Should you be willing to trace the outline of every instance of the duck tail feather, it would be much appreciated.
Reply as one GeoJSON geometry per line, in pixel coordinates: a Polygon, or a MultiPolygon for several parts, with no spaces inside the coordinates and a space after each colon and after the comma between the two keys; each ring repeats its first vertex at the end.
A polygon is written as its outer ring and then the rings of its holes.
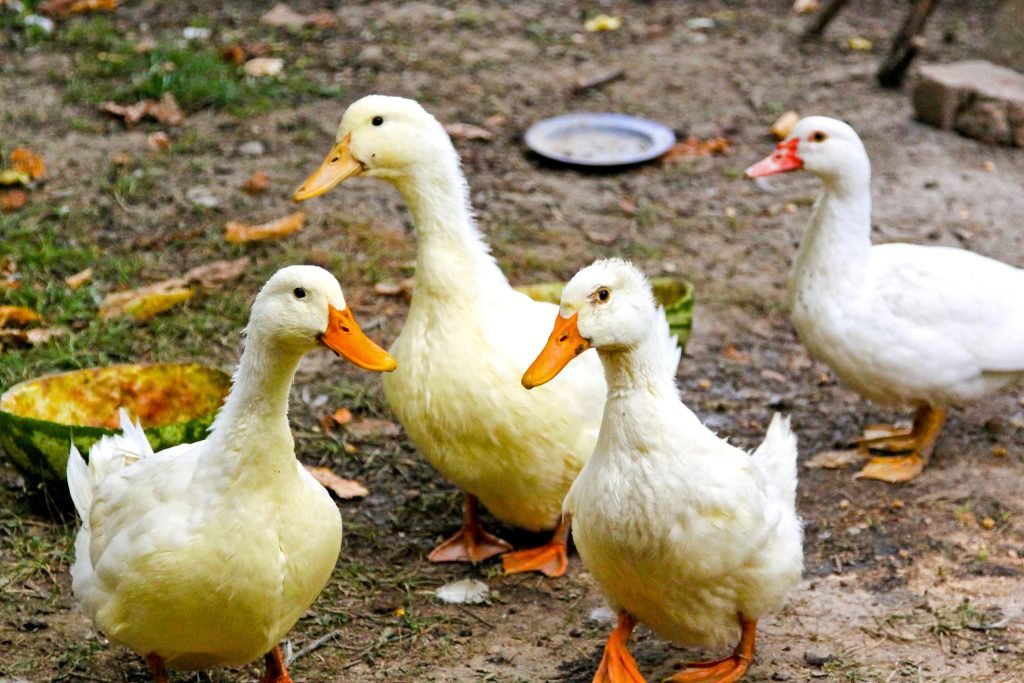
{"type": "Polygon", "coordinates": [[[752,455],[754,462],[779,493],[780,497],[790,505],[795,506],[797,482],[797,438],[791,427],[789,417],[784,417],[779,413],[775,413],[768,428],[764,439],[752,455]]]}
{"type": "Polygon", "coordinates": [[[67,466],[67,481],[70,494],[78,515],[82,521],[84,526],[88,526],[89,514],[93,499],[93,487],[91,474],[88,466],[73,442],[72,441],[67,466]]]}

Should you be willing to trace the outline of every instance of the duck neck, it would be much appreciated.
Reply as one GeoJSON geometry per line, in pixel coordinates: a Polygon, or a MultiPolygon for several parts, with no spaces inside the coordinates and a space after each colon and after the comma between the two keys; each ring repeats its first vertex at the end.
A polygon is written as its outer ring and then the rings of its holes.
{"type": "Polygon", "coordinates": [[[678,397],[674,377],[674,369],[668,368],[663,353],[654,337],[649,335],[635,346],[597,349],[604,368],[608,390],[607,401],[639,394],[651,396],[655,398],[678,397]]]}
{"type": "Polygon", "coordinates": [[[848,289],[858,289],[865,278],[870,255],[871,209],[870,168],[856,165],[839,177],[823,178],[824,190],[816,204],[809,228],[802,241],[793,270],[793,277],[796,282],[815,282],[815,288],[826,282],[848,289]]]}
{"type": "Polygon", "coordinates": [[[262,334],[250,329],[247,334],[246,344],[233,379],[232,388],[210,430],[209,442],[215,446],[208,450],[212,458],[222,460],[217,464],[230,468],[241,468],[258,476],[269,471],[282,472],[294,467],[294,444],[287,417],[289,393],[293,377],[302,356],[301,350],[263,338],[262,334]]]}
{"type": "Polygon", "coordinates": [[[396,183],[408,206],[414,222],[418,241],[413,308],[424,301],[453,302],[471,300],[485,288],[496,283],[507,285],[507,281],[495,262],[474,221],[470,205],[467,184],[459,168],[457,158],[441,159],[435,163],[426,165],[396,183]]]}

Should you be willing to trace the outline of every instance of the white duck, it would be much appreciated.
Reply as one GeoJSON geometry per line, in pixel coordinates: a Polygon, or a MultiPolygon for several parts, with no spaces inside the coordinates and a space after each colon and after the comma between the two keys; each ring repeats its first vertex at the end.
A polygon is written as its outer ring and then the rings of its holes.
{"type": "Polygon", "coordinates": [[[73,446],[68,464],[68,485],[82,523],[76,539],[72,575],[74,596],[98,629],[113,642],[128,647],[145,657],[156,682],[166,682],[166,668],[187,669],[242,665],[265,654],[266,672],[261,683],[290,683],[278,643],[319,594],[330,577],[340,551],[342,525],[338,509],[325,490],[297,462],[287,416],[288,392],[300,358],[321,343],[365,370],[393,371],[396,361],[363,335],[347,307],[337,280],[321,268],[294,265],[277,272],[257,295],[246,331],[246,343],[230,393],[204,441],[153,452],[142,429],[121,412],[122,434],[100,440],[90,451],[88,466],[73,446]]]}
{"type": "Polygon", "coordinates": [[[829,365],[844,384],[873,401],[889,406],[910,405],[917,409],[911,431],[890,430],[890,435],[861,441],[867,447],[906,455],[873,458],[857,476],[899,483],[917,477],[930,458],[950,405],[975,400],[1023,378],[1024,370],[1024,271],[962,249],[895,243],[871,246],[870,163],[862,142],[850,126],[833,118],[815,116],[802,119],[772,155],[747,169],[747,176],[758,177],[804,168],[820,178],[824,185],[789,278],[789,300],[792,320],[800,338],[814,356],[829,365]]]}
{"type": "Polygon", "coordinates": [[[441,124],[413,100],[371,95],[351,104],[343,116],[332,153],[295,193],[296,202],[317,196],[349,177],[363,174],[389,181],[402,194],[412,215],[418,238],[415,287],[406,324],[390,350],[401,366],[383,381],[388,402],[419,450],[439,472],[466,492],[462,530],[429,554],[432,561],[479,561],[510,549],[509,544],[483,530],[475,512],[478,499],[501,521],[533,531],[556,529],[550,543],[539,548],[506,554],[502,560],[507,573],[537,570],[554,577],[565,572],[568,526],[560,523],[560,507],[567,490],[594,448],[605,398],[604,378],[596,355],[587,353],[580,363],[537,397],[527,397],[518,385],[522,373],[532,359],[531,350],[544,342],[555,305],[535,302],[512,288],[495,262],[473,220],[465,181],[457,154],[441,124]]]}
{"type": "Polygon", "coordinates": [[[560,311],[547,344],[521,381],[528,390],[549,381],[589,346],[598,350],[608,384],[608,396],[596,450],[572,486],[563,506],[581,557],[620,619],[609,639],[594,683],[624,683],[644,680],[626,646],[635,623],[644,623],[663,638],[677,644],[711,646],[740,641],[731,657],[691,665],[669,681],[738,681],[752,660],[757,619],[780,606],[802,573],[801,525],[795,509],[797,445],[787,421],[776,414],[760,447],[751,455],[718,438],[679,400],[675,383],[675,352],[661,337],[661,324],[646,277],[629,263],[614,259],[598,261],[578,272],[563,291],[560,311]]]}

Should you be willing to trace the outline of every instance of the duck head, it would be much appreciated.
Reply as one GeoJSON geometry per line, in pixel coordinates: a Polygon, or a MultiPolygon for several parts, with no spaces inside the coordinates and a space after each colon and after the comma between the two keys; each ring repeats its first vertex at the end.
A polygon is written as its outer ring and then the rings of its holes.
{"type": "Polygon", "coordinates": [[[298,202],[323,194],[346,179],[361,175],[376,177],[396,183],[408,177],[424,160],[448,159],[458,163],[450,140],[442,125],[413,99],[378,95],[370,95],[352,103],[344,113],[333,147],[318,169],[313,172],[293,194],[293,200],[298,202]]]}
{"type": "Polygon", "coordinates": [[[803,169],[812,173],[827,182],[838,180],[862,170],[870,171],[867,154],[857,133],[847,124],[836,119],[820,116],[810,116],[802,119],[796,124],[787,138],[778,144],[771,155],[746,169],[745,173],[749,177],[754,178],[803,169]]]}
{"type": "Polygon", "coordinates": [[[649,284],[644,274],[631,264],[620,259],[604,259],[595,262],[579,271],[563,290],[559,312],[552,332],[544,348],[522,378],[522,385],[528,390],[552,380],[571,361],[592,346],[600,351],[620,351],[635,348],[649,335],[654,325],[657,309],[649,284]]]}
{"type": "Polygon", "coordinates": [[[247,332],[249,336],[259,338],[278,347],[291,348],[300,355],[322,344],[362,369],[374,371],[393,371],[397,366],[396,361],[385,351],[365,336],[346,304],[341,287],[335,278],[324,269],[314,266],[299,265],[286,267],[275,273],[259,292],[253,305],[247,332]]]}

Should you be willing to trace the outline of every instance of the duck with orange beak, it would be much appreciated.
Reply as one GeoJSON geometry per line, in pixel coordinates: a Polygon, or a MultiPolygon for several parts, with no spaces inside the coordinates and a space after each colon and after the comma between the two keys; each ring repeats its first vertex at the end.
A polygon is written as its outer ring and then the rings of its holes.
{"type": "Polygon", "coordinates": [[[682,683],[739,681],[752,663],[758,618],[780,607],[802,571],[802,530],[795,508],[797,442],[787,420],[775,415],[760,447],[751,455],[717,437],[678,399],[673,349],[665,345],[662,323],[645,276],[629,263],[614,259],[598,261],[579,272],[565,288],[552,335],[521,381],[528,390],[551,382],[587,348],[597,349],[608,384],[608,397],[595,451],[572,486],[562,506],[581,557],[613,609],[618,612],[618,625],[609,638],[594,683],[636,683],[645,681],[626,645],[636,623],[645,624],[661,637],[680,646],[718,646],[738,641],[732,656],[691,665],[667,680],[682,683]]]}
{"type": "Polygon", "coordinates": [[[348,308],[338,282],[325,270],[312,266],[292,266],[278,271],[257,295],[246,331],[245,347],[229,393],[205,440],[154,453],[141,427],[121,411],[122,434],[102,439],[90,449],[88,465],[73,445],[67,469],[68,485],[82,524],[76,538],[72,585],[76,601],[110,642],[126,646],[145,658],[156,683],[167,683],[167,669],[193,670],[239,666],[263,656],[267,670],[260,683],[291,683],[278,642],[313,603],[331,575],[340,551],[343,525],[336,505],[322,486],[297,462],[287,416],[288,394],[301,356],[323,345],[363,369],[384,372],[395,370],[395,360],[363,334],[348,308]]]}
{"type": "MultiPolygon", "coordinates": [[[[566,572],[568,527],[561,522],[561,504],[574,478],[594,449],[606,392],[603,373],[595,354],[587,353],[549,385],[528,396],[518,384],[523,372],[550,330],[549,321],[558,307],[533,300],[512,288],[490,254],[470,210],[468,187],[455,149],[441,124],[413,100],[372,95],[351,104],[343,116],[334,145],[322,164],[295,192],[296,201],[317,196],[351,177],[381,178],[398,189],[410,209],[417,236],[415,286],[405,325],[390,350],[401,366],[383,379],[388,403],[418,449],[442,475],[466,493],[461,529],[428,554],[433,562],[479,562],[500,554],[506,573],[537,571],[556,578],[566,572]],[[512,545],[482,528],[478,502],[504,523],[532,531],[551,531],[550,541],[538,547],[508,553],[512,545]]],[[[675,344],[666,326],[666,344],[675,344]]]]}
{"type": "Polygon", "coordinates": [[[857,476],[895,483],[908,481],[921,474],[931,457],[950,406],[977,400],[1024,378],[1024,270],[962,249],[896,243],[871,245],[871,166],[862,141],[850,126],[835,119],[817,116],[803,118],[770,156],[746,169],[747,176],[757,178],[803,169],[819,177],[824,184],[789,277],[790,317],[801,340],[815,358],[827,364],[843,383],[866,398],[886,406],[915,408],[914,424],[909,430],[875,425],[871,431],[883,434],[859,440],[862,446],[878,453],[857,476]]]}

